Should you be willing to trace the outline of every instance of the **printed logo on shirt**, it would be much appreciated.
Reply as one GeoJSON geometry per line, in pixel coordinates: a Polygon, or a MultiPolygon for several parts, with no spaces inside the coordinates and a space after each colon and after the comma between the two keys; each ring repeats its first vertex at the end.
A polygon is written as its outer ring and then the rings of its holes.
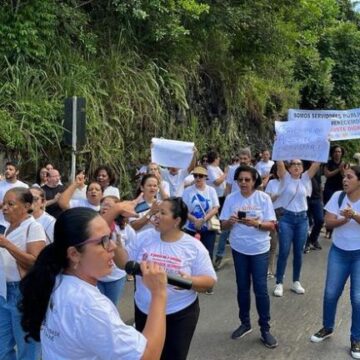
{"type": "Polygon", "coordinates": [[[60,333],[58,331],[51,329],[47,326],[46,322],[43,322],[42,327],[41,325],[41,330],[44,336],[48,338],[50,341],[54,342],[55,338],[59,337],[60,335],[60,333]]]}
{"type": "MultiPolygon", "coordinates": [[[[206,214],[209,210],[210,208],[210,203],[209,199],[207,199],[201,194],[197,193],[197,194],[193,196],[191,200],[192,208],[191,213],[195,218],[199,219],[204,217],[204,211],[206,214]]],[[[194,224],[190,222],[188,226],[189,230],[195,231],[196,230],[194,224]]],[[[202,231],[207,229],[207,227],[205,223],[204,225],[201,229],[202,231]]]]}
{"type": "Polygon", "coordinates": [[[174,273],[179,274],[181,271],[183,267],[183,261],[179,258],[175,256],[171,255],[156,253],[157,252],[153,252],[149,253],[145,253],[142,255],[142,259],[145,260],[156,263],[158,265],[164,268],[164,270],[168,273],[174,273]]]}

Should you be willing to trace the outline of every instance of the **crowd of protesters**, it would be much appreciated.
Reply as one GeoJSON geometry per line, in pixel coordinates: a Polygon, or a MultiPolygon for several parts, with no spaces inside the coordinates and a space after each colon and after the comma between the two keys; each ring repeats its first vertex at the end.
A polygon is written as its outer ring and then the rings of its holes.
{"type": "Polygon", "coordinates": [[[301,295],[307,291],[301,282],[302,261],[304,254],[322,249],[319,234],[326,226],[326,236],[333,239],[329,255],[323,306],[323,327],[311,337],[311,341],[320,342],[333,334],[337,302],[349,277],[351,281],[352,326],[351,331],[351,355],[360,360],[360,260],[360,165],[345,163],[343,147],[334,144],[330,149],[329,160],[325,165],[295,159],[274,162],[268,149],[262,149],[260,159],[254,161],[248,148],[240,149],[226,165],[217,151],[212,150],[200,158],[195,147],[191,163],[186,169],[164,168],[150,161],[139,169],[134,184],[134,200],[123,201],[114,171],[107,165],[100,165],[92,175],[79,172],[71,184],[62,184],[60,171],[49,164],[40,168],[33,185],[19,181],[19,169],[15,162],[7,162],[0,185],[0,292],[0,345],[0,359],[110,359],[186,359],[199,316],[198,292],[210,295],[216,291],[217,272],[229,260],[226,246],[229,242],[235,271],[240,326],[231,333],[231,339],[241,338],[252,331],[250,315],[250,291],[252,282],[259,319],[260,338],[267,348],[276,348],[279,342],[270,330],[270,299],[267,283],[275,277],[273,296],[284,297],[283,281],[289,253],[293,248],[292,292],[301,295]],[[134,280],[123,271],[128,261],[140,262],[142,274],[135,277],[135,328],[123,323],[116,308],[122,296],[126,280],[134,280]],[[182,289],[166,283],[166,273],[171,273],[191,282],[191,289],[182,289]]]}

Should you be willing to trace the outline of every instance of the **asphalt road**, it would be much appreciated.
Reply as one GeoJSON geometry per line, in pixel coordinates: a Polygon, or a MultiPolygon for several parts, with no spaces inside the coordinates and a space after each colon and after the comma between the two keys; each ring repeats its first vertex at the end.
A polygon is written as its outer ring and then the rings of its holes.
{"type": "MultiPolygon", "coordinates": [[[[349,296],[349,283],[346,287],[338,306],[335,331],[334,336],[318,344],[311,343],[309,337],[321,328],[322,308],[322,300],[325,277],[327,255],[331,241],[322,238],[321,243],[324,249],[312,251],[308,254],[304,255],[304,259],[301,283],[307,291],[304,295],[298,295],[290,291],[292,268],[292,258],[289,259],[284,286],[284,295],[281,299],[271,295],[271,332],[278,338],[279,346],[275,349],[266,349],[260,340],[260,334],[257,322],[257,311],[253,300],[251,314],[253,332],[238,340],[230,339],[231,332],[239,326],[235,279],[232,259],[228,248],[228,261],[218,272],[218,281],[214,295],[200,295],[201,314],[188,356],[188,360],[236,360],[240,359],[253,360],[263,359],[290,360],[320,360],[324,359],[339,360],[351,358],[349,351],[350,341],[350,322],[351,310],[349,296]]],[[[132,283],[127,283],[125,295],[120,305],[120,312],[123,319],[128,323],[133,323],[132,283]]],[[[267,283],[271,294],[275,283],[274,278],[267,283]]]]}

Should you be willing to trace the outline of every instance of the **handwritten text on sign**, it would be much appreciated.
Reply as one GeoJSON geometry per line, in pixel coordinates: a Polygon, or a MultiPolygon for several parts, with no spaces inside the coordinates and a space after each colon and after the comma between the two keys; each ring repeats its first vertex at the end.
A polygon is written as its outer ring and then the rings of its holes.
{"type": "Polygon", "coordinates": [[[356,139],[360,138],[360,109],[342,110],[305,110],[289,109],[288,114],[288,121],[297,120],[331,120],[331,129],[329,137],[332,140],[341,140],[356,139]]]}
{"type": "Polygon", "coordinates": [[[315,122],[311,120],[304,120],[300,122],[296,121],[286,122],[275,121],[276,140],[274,144],[272,156],[273,160],[284,160],[299,159],[322,162],[327,162],[328,158],[330,144],[328,138],[331,126],[331,122],[326,120],[319,122],[315,122]]]}

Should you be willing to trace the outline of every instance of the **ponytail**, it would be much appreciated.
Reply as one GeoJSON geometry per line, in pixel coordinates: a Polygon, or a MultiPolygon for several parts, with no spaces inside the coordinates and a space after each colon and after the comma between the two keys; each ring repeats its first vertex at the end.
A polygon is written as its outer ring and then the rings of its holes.
{"type": "Polygon", "coordinates": [[[19,309],[22,313],[22,317],[21,324],[26,335],[25,338],[27,342],[30,337],[37,341],[40,341],[40,329],[46,313],[49,302],[50,296],[55,285],[56,277],[66,266],[61,259],[65,259],[65,263],[67,261],[66,257],[61,256],[53,243],[44,248],[40,253],[33,266],[24,278],[20,281],[20,290],[22,294],[22,298],[19,304],[19,309]]]}

